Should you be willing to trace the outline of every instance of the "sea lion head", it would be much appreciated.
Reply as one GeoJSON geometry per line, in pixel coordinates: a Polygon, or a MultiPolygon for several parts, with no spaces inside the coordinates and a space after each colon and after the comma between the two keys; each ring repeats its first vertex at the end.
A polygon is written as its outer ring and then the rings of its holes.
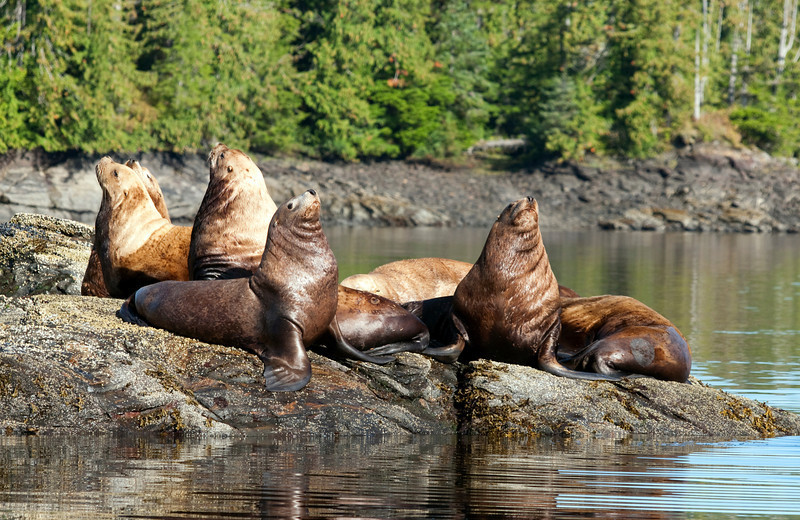
{"type": "Polygon", "coordinates": [[[270,232],[274,229],[282,228],[291,230],[296,233],[300,234],[307,233],[313,233],[321,230],[320,216],[321,206],[319,197],[315,190],[311,189],[293,198],[281,205],[277,210],[271,221],[270,232]]]}
{"type": "Polygon", "coordinates": [[[96,176],[103,192],[104,202],[115,206],[125,201],[137,201],[146,199],[150,199],[145,186],[140,176],[131,168],[123,164],[117,163],[107,156],[99,161],[96,166],[96,176]]]}
{"type": "Polygon", "coordinates": [[[228,148],[224,143],[219,143],[210,152],[208,158],[208,162],[210,169],[210,183],[222,182],[226,183],[235,182],[241,182],[245,180],[257,181],[263,184],[263,176],[260,170],[257,166],[247,154],[240,150],[228,148]]]}
{"type": "Polygon", "coordinates": [[[207,161],[211,170],[214,170],[216,167],[217,159],[227,151],[230,150],[224,143],[219,143],[213,147],[207,158],[207,161]]]}
{"type": "Polygon", "coordinates": [[[130,159],[125,164],[140,176],[156,208],[164,218],[169,219],[168,211],[164,197],[159,184],[148,168],[141,165],[138,160],[130,159]]]}
{"type": "Polygon", "coordinates": [[[534,198],[529,196],[508,205],[501,213],[497,220],[497,222],[517,228],[520,230],[530,230],[538,227],[539,223],[538,203],[534,198]]]}

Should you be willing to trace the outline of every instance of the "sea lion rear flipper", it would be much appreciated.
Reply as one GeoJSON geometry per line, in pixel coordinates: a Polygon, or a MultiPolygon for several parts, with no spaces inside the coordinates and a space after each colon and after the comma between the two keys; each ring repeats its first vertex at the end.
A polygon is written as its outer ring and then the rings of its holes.
{"type": "Polygon", "coordinates": [[[388,355],[403,352],[409,352],[420,353],[427,349],[430,342],[430,335],[428,329],[423,324],[424,330],[420,331],[417,335],[407,340],[389,343],[366,350],[365,353],[371,355],[388,355]]]}
{"type": "Polygon", "coordinates": [[[361,351],[351,345],[344,337],[339,326],[338,319],[334,317],[327,330],[333,339],[333,343],[332,347],[341,355],[347,358],[362,361],[383,365],[395,360],[396,358],[392,356],[375,356],[361,351]]]}
{"type": "Polygon", "coordinates": [[[281,320],[281,330],[275,330],[273,336],[273,342],[265,346],[258,355],[265,365],[264,373],[266,389],[270,391],[294,391],[304,388],[311,378],[311,365],[302,340],[302,334],[296,325],[290,322],[281,320]]]}
{"type": "Polygon", "coordinates": [[[422,354],[444,363],[453,363],[458,360],[464,349],[468,340],[468,335],[464,326],[460,319],[455,314],[451,313],[446,323],[440,333],[442,336],[439,341],[432,339],[430,344],[437,345],[443,345],[446,340],[447,346],[429,347],[422,351],[422,354]]]}
{"type": "Polygon", "coordinates": [[[130,323],[141,326],[148,327],[153,326],[140,315],[138,313],[136,309],[135,300],[136,293],[134,293],[124,301],[121,307],[117,312],[116,315],[124,321],[130,323]]]}
{"type": "Polygon", "coordinates": [[[539,369],[554,375],[575,379],[588,380],[620,381],[622,377],[595,373],[578,371],[568,368],[560,363],[557,356],[558,338],[561,328],[560,320],[555,320],[546,333],[537,354],[537,366],[539,369]]]}

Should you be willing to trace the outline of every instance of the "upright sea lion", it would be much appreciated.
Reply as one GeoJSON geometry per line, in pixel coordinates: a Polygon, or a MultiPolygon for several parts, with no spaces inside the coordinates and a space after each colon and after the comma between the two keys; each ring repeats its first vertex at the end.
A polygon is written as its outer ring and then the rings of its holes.
{"type": "MultiPolygon", "coordinates": [[[[81,287],[81,294],[85,296],[106,297],[110,296],[103,277],[102,268],[99,256],[97,254],[96,237],[95,237],[81,287]]],[[[130,159],[125,164],[140,176],[154,205],[161,216],[168,220],[170,220],[165,200],[159,184],[155,178],[148,169],[144,167],[136,160],[130,159]]],[[[104,212],[101,201],[101,208],[100,213],[104,212]]]]}
{"type": "Polygon", "coordinates": [[[145,185],[147,191],[157,210],[165,219],[170,220],[169,213],[163,193],[158,182],[149,169],[141,165],[139,161],[130,158],[125,164],[137,173],[140,177],[145,185]]]}
{"type": "Polygon", "coordinates": [[[259,267],[252,276],[243,278],[181,282],[162,282],[139,289],[123,305],[118,314],[126,321],[150,325],[203,341],[240,347],[254,352],[265,364],[264,376],[267,389],[274,391],[292,391],[305,387],[311,376],[311,366],[305,350],[329,328],[337,309],[338,271],[336,260],[319,223],[320,201],[315,191],[309,190],[281,205],[272,218],[259,267]]]}
{"type": "Polygon", "coordinates": [[[163,280],[188,280],[187,260],[191,228],[175,226],[157,210],[140,176],[128,166],[114,162],[110,157],[103,157],[96,166],[96,175],[103,192],[103,197],[95,225],[95,249],[101,265],[105,285],[110,297],[126,297],[141,286],[163,280]]]}
{"type": "Polygon", "coordinates": [[[249,276],[255,266],[259,264],[264,248],[264,241],[270,220],[277,207],[269,194],[261,171],[245,153],[220,143],[213,148],[208,157],[210,177],[208,186],[195,218],[191,238],[188,263],[191,278],[195,280],[227,278],[249,276]]]}
{"type": "MultiPolygon", "coordinates": [[[[402,304],[453,295],[457,286],[474,265],[470,263],[446,258],[431,257],[429,258],[407,259],[395,261],[379,266],[368,273],[351,275],[342,281],[341,285],[379,295],[402,304]]],[[[578,294],[567,287],[558,286],[562,296],[578,296],[578,294]]]]}
{"type": "MultiPolygon", "coordinates": [[[[458,286],[452,299],[450,337],[445,337],[445,346],[428,348],[423,352],[445,360],[453,359],[461,354],[462,359],[485,358],[532,366],[556,375],[582,379],[619,379],[615,377],[574,371],[560,364],[556,358],[557,341],[560,330],[560,306],[559,287],[550,266],[539,230],[538,203],[529,196],[507,206],[492,227],[479,258],[458,286]]],[[[450,305],[446,299],[438,304],[440,315],[442,306],[450,305]]]]}
{"type": "Polygon", "coordinates": [[[689,375],[691,367],[691,352],[686,340],[677,328],[667,319],[649,307],[635,299],[625,296],[604,295],[584,298],[562,298],[561,327],[558,353],[563,364],[572,368],[619,376],[634,374],[650,376],[658,379],[685,382],[689,375]],[[570,357],[561,358],[562,354],[570,357]]]}

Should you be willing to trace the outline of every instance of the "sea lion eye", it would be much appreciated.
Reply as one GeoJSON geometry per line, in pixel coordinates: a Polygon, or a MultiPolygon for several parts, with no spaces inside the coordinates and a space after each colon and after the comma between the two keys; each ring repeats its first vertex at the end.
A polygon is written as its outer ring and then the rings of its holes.
{"type": "Polygon", "coordinates": [[[291,202],[290,201],[287,205],[287,208],[290,210],[292,210],[294,206],[295,205],[291,202]]]}
{"type": "Polygon", "coordinates": [[[119,176],[119,174],[117,170],[114,170],[113,175],[114,173],[114,176],[118,178],[119,176]]]}
{"type": "Polygon", "coordinates": [[[224,152],[222,152],[219,157],[220,159],[224,159],[225,155],[224,152]]]}

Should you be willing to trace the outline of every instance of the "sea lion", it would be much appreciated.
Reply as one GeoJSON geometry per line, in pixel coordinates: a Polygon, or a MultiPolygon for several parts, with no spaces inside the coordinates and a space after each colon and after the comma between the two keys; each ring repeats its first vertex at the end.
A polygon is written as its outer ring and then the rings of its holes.
{"type": "MultiPolygon", "coordinates": [[[[110,295],[104,281],[100,259],[97,253],[96,236],[92,247],[81,287],[81,294],[85,296],[106,297],[110,297],[110,295]]],[[[151,199],[160,215],[169,221],[170,219],[168,211],[164,197],[159,184],[155,178],[147,168],[142,166],[137,160],[129,159],[125,164],[139,175],[143,182],[151,199]]],[[[101,209],[99,213],[104,213],[101,201],[101,209]]]]}
{"type": "Polygon", "coordinates": [[[180,282],[162,282],[139,289],[122,306],[118,315],[125,321],[158,327],[185,336],[208,342],[236,346],[254,352],[265,364],[264,376],[267,389],[274,391],[292,391],[305,387],[311,376],[311,366],[306,351],[328,328],[337,311],[338,270],[335,258],[319,221],[320,202],[315,190],[309,190],[280,206],[271,219],[264,249],[258,268],[252,276],[242,278],[180,282]]]}
{"type": "Polygon", "coordinates": [[[563,298],[561,304],[561,332],[559,338],[559,359],[565,365],[572,368],[619,376],[634,374],[654,377],[658,379],[685,382],[689,375],[691,367],[691,351],[684,336],[670,321],[643,303],[633,298],[625,296],[604,295],[584,298],[563,298]]]}
{"type": "MultiPolygon", "coordinates": [[[[341,285],[379,295],[402,304],[453,295],[457,286],[474,265],[470,263],[446,258],[431,257],[429,258],[405,259],[391,262],[377,267],[368,273],[352,275],[342,280],[341,285]]],[[[558,285],[562,296],[579,296],[574,290],[558,285]]]]}
{"type": "Polygon", "coordinates": [[[429,330],[421,320],[394,301],[371,293],[339,285],[336,315],[327,334],[322,337],[320,343],[346,357],[383,364],[395,358],[386,356],[400,352],[420,352],[427,348],[429,341],[429,330]]]}
{"type": "Polygon", "coordinates": [[[163,280],[188,280],[187,258],[191,229],[187,227],[175,226],[159,213],[139,174],[129,167],[115,162],[110,157],[103,157],[96,166],[96,175],[103,192],[103,197],[95,225],[95,245],[108,295],[112,297],[126,297],[143,285],[163,280]]]}
{"type": "Polygon", "coordinates": [[[428,347],[423,353],[445,360],[485,358],[535,367],[556,375],[582,379],[616,380],[618,377],[574,371],[559,363],[556,355],[557,341],[560,330],[560,306],[559,287],[551,268],[539,229],[538,203],[529,197],[508,205],[491,228],[483,249],[477,261],[457,287],[451,301],[439,300],[435,314],[442,315],[449,305],[451,309],[446,327],[435,326],[436,332],[445,332],[443,346],[428,347]]]}
{"type": "Polygon", "coordinates": [[[125,164],[139,175],[145,185],[147,191],[157,210],[165,219],[170,220],[169,213],[163,193],[157,180],[152,174],[149,169],[141,165],[139,161],[132,159],[128,159],[125,164]]]}
{"type": "Polygon", "coordinates": [[[264,241],[271,217],[276,212],[276,205],[269,194],[261,171],[245,153],[220,143],[213,148],[208,157],[209,171],[209,184],[194,220],[188,259],[188,267],[193,280],[229,278],[248,276],[259,263],[264,249],[264,241]]]}
{"type": "Polygon", "coordinates": [[[379,295],[399,303],[429,299],[453,294],[456,287],[472,267],[471,263],[443,258],[432,258],[405,259],[392,262],[379,266],[366,274],[355,274],[344,279],[341,284],[345,286],[379,295]]]}

